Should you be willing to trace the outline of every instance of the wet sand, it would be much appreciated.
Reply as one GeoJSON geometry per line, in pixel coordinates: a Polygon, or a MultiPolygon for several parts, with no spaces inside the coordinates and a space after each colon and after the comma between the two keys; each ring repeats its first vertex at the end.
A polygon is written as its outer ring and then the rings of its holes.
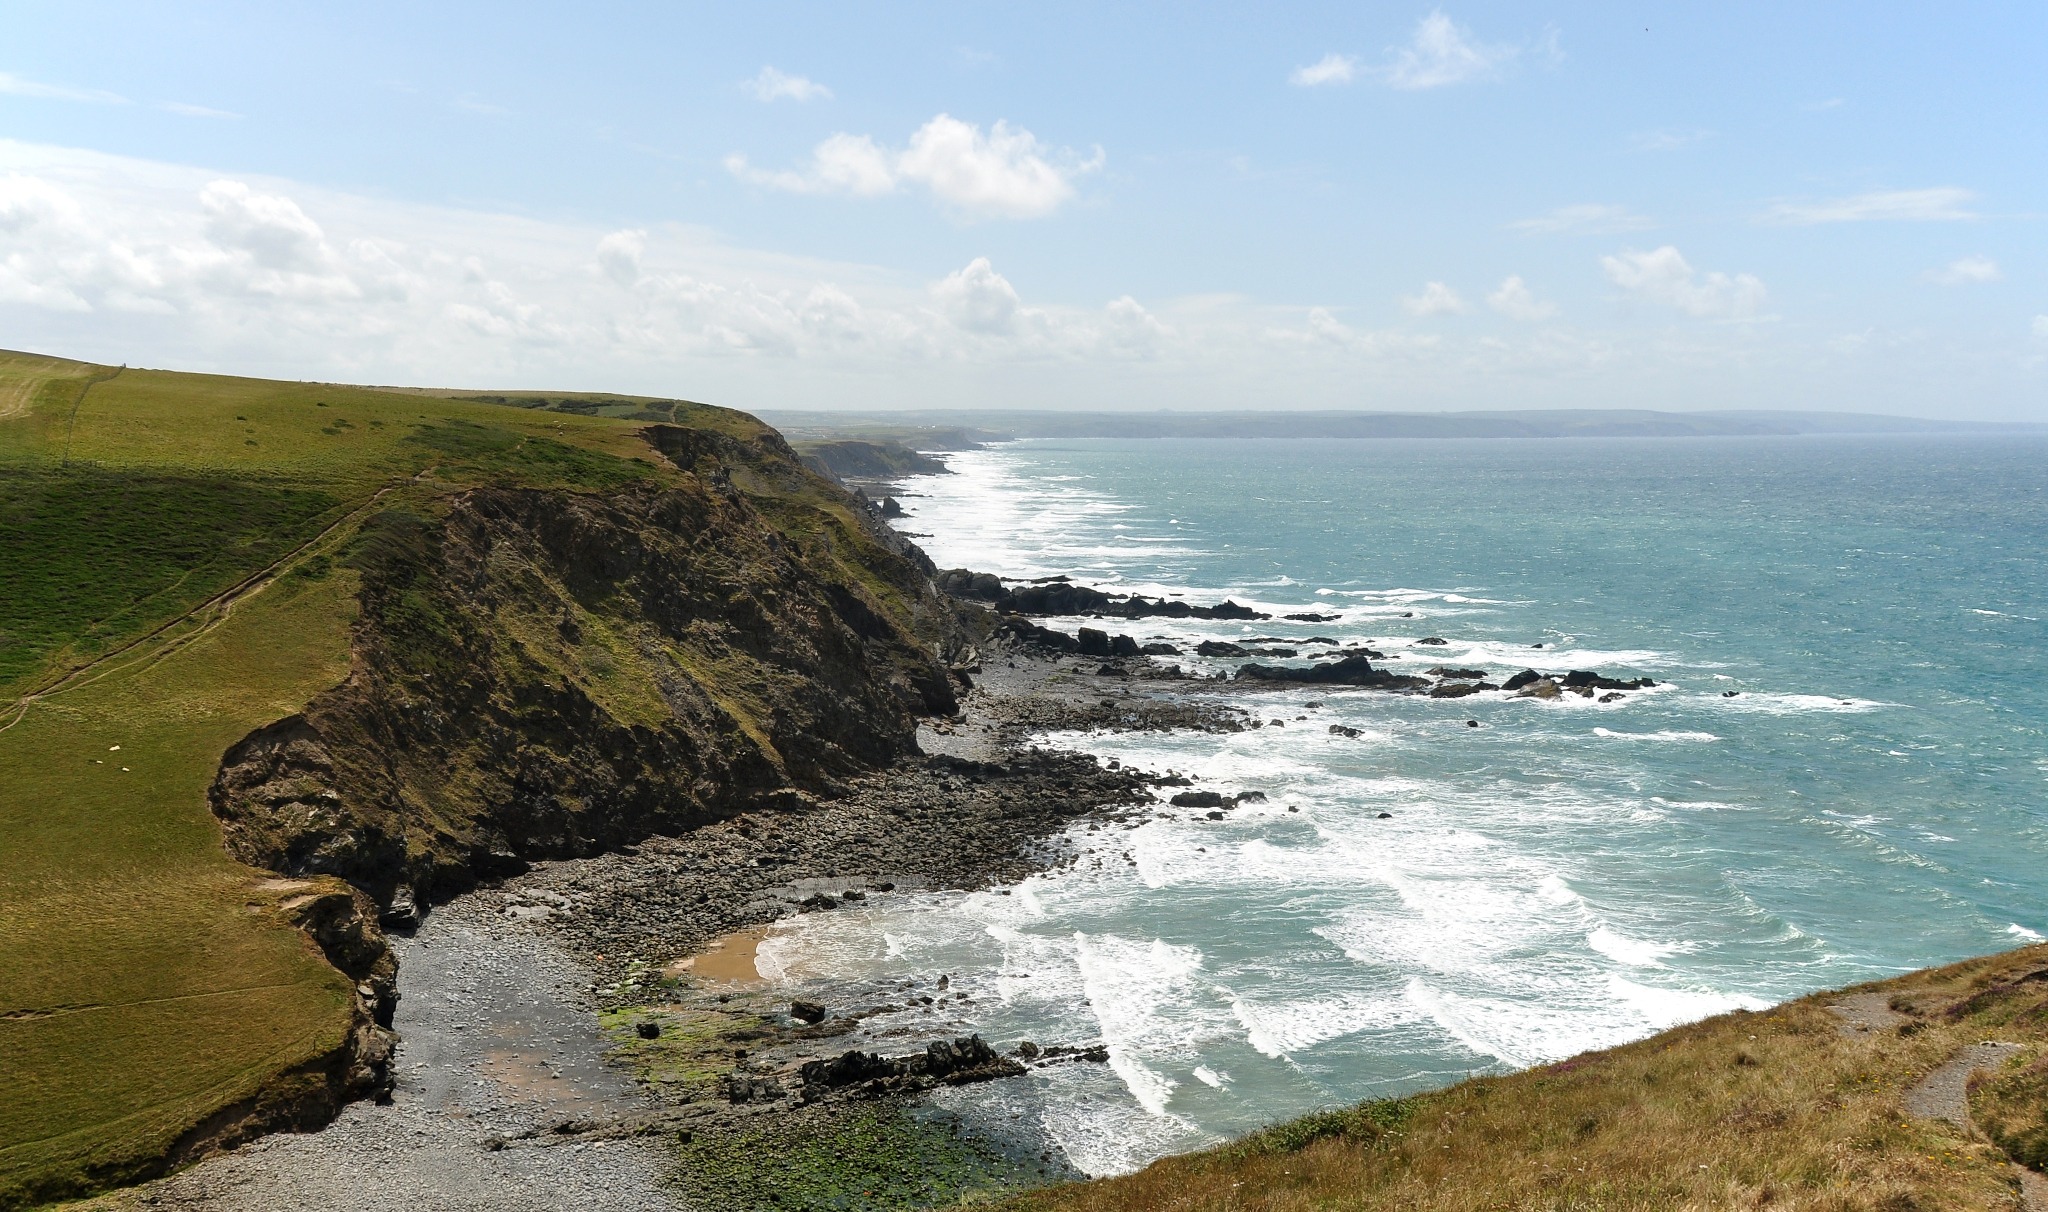
{"type": "Polygon", "coordinates": [[[678,959],[664,968],[664,974],[671,977],[692,976],[701,981],[746,985],[760,985],[764,980],[756,965],[757,949],[772,927],[754,926],[712,940],[697,954],[678,959]]]}

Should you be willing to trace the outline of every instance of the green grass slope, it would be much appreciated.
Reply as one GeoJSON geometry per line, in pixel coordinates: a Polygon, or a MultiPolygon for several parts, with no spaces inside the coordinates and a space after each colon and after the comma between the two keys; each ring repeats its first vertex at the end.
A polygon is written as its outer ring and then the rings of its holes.
{"type": "MultiPolygon", "coordinates": [[[[627,486],[697,484],[642,437],[648,418],[679,424],[690,441],[766,450],[780,440],[752,417],[684,402],[526,394],[503,402],[428,392],[253,380],[88,365],[27,354],[0,353],[0,1208],[73,1194],[147,1173],[197,1127],[257,1098],[278,1099],[347,1037],[355,1010],[353,987],[286,918],[283,898],[304,889],[229,859],[206,795],[226,749],[258,727],[300,711],[350,674],[365,527],[396,512],[434,518],[455,495],[480,486],[601,494],[627,486]]],[[[906,613],[890,586],[873,580],[872,545],[841,496],[813,478],[781,474],[770,459],[757,474],[740,465],[729,480],[884,614],[906,613]]]]}
{"type": "Polygon", "coordinates": [[[1337,1209],[1455,1212],[1502,1209],[1590,1212],[1705,1212],[1710,1209],[1890,1212],[2021,1209],[2015,1159],[2042,1168],[2048,1157],[2048,946],[2036,946],[1845,991],[1876,994],[1900,1019],[1857,1032],[1825,1008],[1842,994],[1819,994],[1762,1012],[1731,1014],[1665,1032],[1638,1043],[1507,1076],[1475,1079],[1441,1091],[1313,1116],[1211,1151],[1163,1160],[1131,1176],[1040,1191],[1010,1204],[1012,1212],[1157,1212],[1204,1209],[1280,1212],[1337,1209]],[[1910,1113],[1905,1093],[1962,1048],[1994,1039],[2023,1045],[1970,1088],[1972,1128],[1910,1113]]]}

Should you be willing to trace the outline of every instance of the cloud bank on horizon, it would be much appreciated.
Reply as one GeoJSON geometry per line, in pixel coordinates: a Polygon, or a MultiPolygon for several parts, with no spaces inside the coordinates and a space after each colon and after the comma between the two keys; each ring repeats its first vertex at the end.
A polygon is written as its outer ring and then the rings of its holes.
{"type": "MultiPolygon", "coordinates": [[[[1773,60],[1794,16],[1676,26],[1667,49],[1656,27],[1618,29],[1595,8],[1531,28],[1511,5],[1475,5],[1373,20],[1332,7],[1275,30],[1211,15],[1168,32],[1077,8],[1057,14],[1105,50],[993,17],[971,30],[796,28],[761,10],[688,45],[696,70],[641,81],[635,43],[599,39],[516,5],[503,26],[552,75],[455,70],[431,86],[398,54],[387,79],[355,80],[345,20],[309,86],[177,67],[175,28],[98,57],[67,58],[61,13],[39,14],[0,71],[0,345],[99,359],[289,377],[641,391],[755,407],[936,406],[1411,408],[1528,406],[1791,407],[2048,420],[2048,271],[2038,159],[1998,152],[2041,132],[2042,116],[2001,100],[2024,92],[2024,58],[1989,29],[1880,29],[1877,42],[1956,38],[1976,53],[1981,84],[1967,142],[1855,57],[1773,60]],[[315,95],[339,80],[380,109],[375,121],[315,95]],[[894,63],[868,62],[892,34],[894,63]]],[[[254,45],[295,32],[280,18],[253,21],[254,45]]],[[[459,29],[421,31],[422,63],[459,29]]]]}

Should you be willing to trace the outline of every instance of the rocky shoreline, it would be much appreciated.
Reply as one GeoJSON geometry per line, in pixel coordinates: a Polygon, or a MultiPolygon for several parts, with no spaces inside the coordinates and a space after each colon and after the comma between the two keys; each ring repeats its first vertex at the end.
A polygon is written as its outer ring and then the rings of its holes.
{"type": "Polygon", "coordinates": [[[1189,700],[1145,679],[1100,679],[1093,665],[999,638],[981,657],[957,713],[920,728],[921,756],[852,780],[831,800],[794,792],[676,836],[656,835],[596,857],[549,861],[431,909],[411,937],[400,937],[394,1087],[387,1102],[354,1104],[322,1132],[266,1137],[155,1183],[94,1201],[100,1207],[272,1208],[366,1209],[563,1207],[605,1191],[604,1207],[765,1207],[776,1202],[743,1186],[775,1181],[747,1164],[771,1140],[784,1150],[840,1141],[795,1174],[815,1188],[848,1183],[879,1191],[905,1174],[925,1174],[902,1198],[1018,1188],[1077,1175],[1064,1159],[1032,1143],[994,1139],[921,1107],[921,1091],[948,1081],[999,1079],[1038,1065],[1103,1062],[1099,1047],[975,1040],[947,1015],[944,973],[883,1003],[792,1006],[787,993],[700,977],[676,962],[737,931],[874,897],[1007,884],[1066,859],[1056,840],[1072,821],[1152,811],[1171,775],[1105,767],[1086,755],[1032,748],[1029,737],[1051,729],[1243,729],[1244,716],[1225,702],[1189,700]],[[922,1002],[931,1028],[916,1038],[870,1032],[867,1019],[922,1002]],[[374,1192],[363,1187],[365,1166],[380,1174],[374,1192]]]}
{"type": "MultiPolygon", "coordinates": [[[[1187,780],[1031,745],[1048,731],[1236,731],[1265,724],[1244,711],[1262,689],[1328,685],[1453,698],[1489,690],[1536,698],[1642,689],[1586,670],[1547,678],[1531,670],[1492,681],[1475,669],[1388,670],[1388,654],[1319,637],[1205,641],[1187,655],[1235,663],[1205,674],[1182,669],[1175,646],[1084,625],[1071,635],[1032,618],[1267,620],[1269,616],[1228,601],[1212,606],[1111,595],[1057,577],[1017,586],[957,569],[934,578],[985,640],[948,654],[958,709],[918,726],[916,755],[821,786],[755,793],[739,811],[581,856],[506,863],[497,880],[430,910],[414,936],[398,940],[400,1000],[394,1022],[387,989],[373,989],[380,1019],[401,1035],[388,1102],[353,1105],[324,1133],[267,1138],[140,1190],[109,1196],[110,1206],[263,1207],[359,1208],[572,1206],[598,1190],[617,1208],[755,1209],[841,1190],[853,1206],[932,1202],[1077,1176],[1055,1147],[934,1111],[924,1093],[940,1085],[1002,1081],[1043,1066],[1107,1061],[1096,1041],[983,1040],[973,1035],[942,972],[893,986],[807,991],[805,998],[696,971],[686,959],[734,933],[882,897],[1007,884],[1070,859],[1059,840],[1076,820],[1122,821],[1172,805],[1218,817],[1245,797],[1182,789],[1187,780]],[[365,1165],[384,1175],[375,1194],[361,1189],[365,1165]],[[504,1184],[524,1184],[533,1202],[507,1201],[504,1184]]],[[[1287,622],[1332,621],[1307,612],[1287,622]]]]}

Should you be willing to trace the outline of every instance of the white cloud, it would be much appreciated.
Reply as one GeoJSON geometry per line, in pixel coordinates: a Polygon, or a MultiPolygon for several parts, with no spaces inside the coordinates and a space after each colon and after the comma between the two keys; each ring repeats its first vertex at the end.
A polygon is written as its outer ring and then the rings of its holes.
{"type": "Polygon", "coordinates": [[[210,183],[198,197],[209,216],[205,229],[219,247],[246,253],[255,263],[267,269],[294,272],[316,272],[326,268],[331,256],[322,230],[291,198],[257,193],[244,183],[224,180],[210,183]]]}
{"type": "Polygon", "coordinates": [[[180,116],[207,119],[241,119],[244,115],[237,113],[204,106],[172,101],[157,102],[157,108],[180,116]]]}
{"type": "Polygon", "coordinates": [[[1161,321],[1149,310],[1128,294],[1110,302],[1105,309],[1103,325],[1103,343],[1113,350],[1134,356],[1154,356],[1178,335],[1175,329],[1161,321]]]}
{"type": "Polygon", "coordinates": [[[753,168],[744,156],[736,153],[727,157],[724,165],[736,176],[751,183],[797,193],[843,193],[858,196],[876,196],[893,192],[899,183],[895,157],[880,147],[870,137],[838,133],[827,138],[814,149],[810,165],[803,171],[773,171],[753,168]]]}
{"type": "Polygon", "coordinates": [[[489,117],[500,117],[509,116],[513,111],[507,107],[491,102],[475,94],[464,93],[453,102],[456,108],[468,113],[489,117]]]}
{"type": "Polygon", "coordinates": [[[597,242],[596,259],[601,270],[610,278],[622,286],[631,287],[640,277],[647,236],[646,229],[629,229],[609,233],[597,242]]]}
{"type": "Polygon", "coordinates": [[[1655,225],[1648,217],[1630,212],[1626,207],[1608,204],[1576,204],[1559,208],[1547,215],[1521,220],[1508,224],[1508,228],[1528,234],[1608,234],[1645,229],[1655,225]]]}
{"type": "MultiPolygon", "coordinates": [[[[1507,395],[1530,407],[1632,406],[1648,393],[1672,407],[1716,407],[1737,396],[1759,407],[1811,407],[1839,400],[1877,411],[1923,412],[1966,374],[1997,395],[1984,414],[2039,415],[2038,373],[1962,339],[1866,349],[1851,383],[1809,326],[1486,324],[1351,325],[1340,303],[1299,307],[1223,293],[1154,299],[1118,283],[1086,303],[1038,298],[987,261],[939,275],[740,246],[676,222],[602,226],[348,194],[309,184],[0,140],[0,329],[8,345],[104,362],[327,381],[567,388],[684,396],[751,408],[1001,406],[1099,408],[1469,408],[1507,395]]],[[[1740,312],[1744,279],[1681,269],[1653,289],[1710,315],[1740,312]]],[[[2019,312],[2016,338],[2048,358],[2048,323],[2019,312]]],[[[1500,289],[1469,298],[1492,306],[1500,289]]]]}
{"type": "Polygon", "coordinates": [[[1978,218],[1966,206],[1975,196],[1971,190],[1951,187],[1908,190],[1873,191],[1843,198],[1811,203],[1780,203],[1763,217],[1768,222],[1796,225],[1873,221],[1958,221],[1978,218]]]}
{"type": "Polygon", "coordinates": [[[1930,271],[1926,276],[1932,281],[1946,285],[1958,285],[1997,282],[2002,276],[1999,266],[1993,259],[1979,255],[1960,258],[1937,270],[1930,271]]]}
{"type": "Polygon", "coordinates": [[[7,72],[0,72],[0,94],[38,99],[97,104],[128,104],[128,99],[118,94],[102,90],[77,88],[36,82],[7,72]]]}
{"type": "Polygon", "coordinates": [[[744,156],[735,153],[724,162],[732,174],[751,183],[792,192],[873,196],[890,193],[905,184],[923,185],[944,207],[965,218],[1034,218],[1049,215],[1076,195],[1075,179],[1102,166],[1102,151],[1086,162],[1044,147],[1031,132],[999,121],[988,130],[941,113],[913,133],[906,149],[893,153],[865,135],[835,134],[817,145],[810,164],[800,172],[755,169],[744,156]]]}
{"type": "Polygon", "coordinates": [[[1670,307],[1699,318],[1740,319],[1753,317],[1763,304],[1767,291],[1761,280],[1751,274],[1697,273],[1674,246],[1666,245],[1648,252],[1629,251],[1601,258],[1601,265],[1608,279],[1636,298],[1670,307]]]}
{"type": "Polygon", "coordinates": [[[758,100],[765,103],[786,99],[802,102],[818,99],[830,99],[833,95],[832,90],[826,86],[802,76],[785,73],[771,66],[764,66],[756,77],[743,83],[743,87],[758,100]]]}
{"type": "Polygon", "coordinates": [[[951,322],[965,331],[986,335],[1007,334],[1015,329],[1021,308],[1020,298],[1011,283],[993,268],[989,258],[979,257],[934,285],[932,292],[951,322]]]}
{"type": "Polygon", "coordinates": [[[1519,275],[1511,275],[1502,282],[1499,288],[1487,295],[1487,302],[1496,312],[1519,321],[1532,322],[1553,318],[1558,310],[1554,303],[1537,299],[1519,275]]]}
{"type": "Polygon", "coordinates": [[[2034,316],[2032,321],[2031,330],[2034,337],[2043,340],[2048,340],[2048,314],[2034,316]]]}
{"type": "Polygon", "coordinates": [[[1297,68],[1289,75],[1289,83],[1297,87],[1314,87],[1326,85],[1350,83],[1355,77],[1358,65],[1355,57],[1331,52],[1315,63],[1297,68]]]}
{"type": "Polygon", "coordinates": [[[1469,32],[1459,27],[1439,9],[1420,20],[1410,45],[1396,50],[1390,62],[1379,73],[1391,87],[1407,90],[1429,89],[1486,77],[1520,53],[1517,47],[1473,43],[1469,32]]]}
{"type": "Polygon", "coordinates": [[[1421,317],[1465,313],[1470,309],[1465,301],[1451,288],[1442,282],[1430,281],[1418,296],[1404,297],[1401,301],[1403,308],[1411,314],[1421,317]]]}

